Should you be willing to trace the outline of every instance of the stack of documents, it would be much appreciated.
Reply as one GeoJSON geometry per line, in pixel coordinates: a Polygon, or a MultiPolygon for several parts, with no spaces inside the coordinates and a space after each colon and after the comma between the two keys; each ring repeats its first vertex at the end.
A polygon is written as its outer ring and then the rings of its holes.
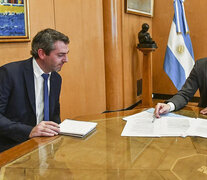
{"type": "Polygon", "coordinates": [[[66,119],[59,125],[60,127],[60,134],[74,136],[79,137],[83,137],[91,133],[96,130],[97,123],[93,122],[80,121],[74,120],[66,119]]]}
{"type": "Polygon", "coordinates": [[[207,119],[195,118],[191,118],[183,116],[177,115],[171,113],[166,116],[161,116],[163,117],[156,119],[153,123],[153,114],[150,112],[145,111],[140,113],[133,115],[122,119],[127,120],[127,122],[122,132],[121,136],[129,136],[148,137],[152,137],[173,136],[180,136],[184,137],[189,136],[194,136],[207,137],[207,119]]]}

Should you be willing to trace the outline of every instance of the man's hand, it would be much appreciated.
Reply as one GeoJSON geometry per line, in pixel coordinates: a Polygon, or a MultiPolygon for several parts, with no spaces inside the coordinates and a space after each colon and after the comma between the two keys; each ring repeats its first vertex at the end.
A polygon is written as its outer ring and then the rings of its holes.
{"type": "Polygon", "coordinates": [[[154,114],[156,118],[160,118],[161,113],[162,114],[165,114],[169,112],[170,112],[170,105],[163,103],[158,103],[155,107],[155,109],[154,114]]]}
{"type": "Polygon", "coordinates": [[[207,107],[203,109],[199,112],[204,115],[207,114],[207,107]]]}
{"type": "Polygon", "coordinates": [[[50,121],[43,121],[41,122],[33,128],[31,132],[30,133],[29,138],[35,137],[46,136],[53,136],[58,135],[59,131],[60,133],[59,126],[57,123],[50,121]]]}

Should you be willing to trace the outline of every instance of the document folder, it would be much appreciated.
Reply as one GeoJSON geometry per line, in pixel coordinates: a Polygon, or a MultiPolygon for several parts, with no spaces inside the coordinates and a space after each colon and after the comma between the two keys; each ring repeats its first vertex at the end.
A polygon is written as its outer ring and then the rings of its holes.
{"type": "Polygon", "coordinates": [[[72,136],[79,137],[84,137],[89,134],[96,130],[97,123],[93,122],[80,121],[74,120],[66,119],[59,125],[60,127],[60,134],[72,136]]]}

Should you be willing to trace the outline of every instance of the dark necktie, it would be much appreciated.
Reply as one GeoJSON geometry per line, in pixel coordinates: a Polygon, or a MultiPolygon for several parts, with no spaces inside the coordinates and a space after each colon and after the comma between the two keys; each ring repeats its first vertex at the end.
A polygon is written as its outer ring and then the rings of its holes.
{"type": "Polygon", "coordinates": [[[42,74],[42,76],[44,79],[44,121],[49,121],[49,103],[48,88],[48,80],[49,74],[42,74]]]}

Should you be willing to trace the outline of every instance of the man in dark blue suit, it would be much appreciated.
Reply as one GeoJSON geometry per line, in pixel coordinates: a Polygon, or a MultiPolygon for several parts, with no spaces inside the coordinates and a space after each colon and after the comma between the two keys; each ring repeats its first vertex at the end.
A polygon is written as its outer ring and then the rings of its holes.
{"type": "Polygon", "coordinates": [[[59,99],[61,87],[61,76],[56,72],[60,71],[64,63],[68,61],[67,55],[69,51],[68,45],[69,43],[69,38],[63,34],[53,29],[45,29],[36,34],[32,42],[32,48],[31,53],[33,57],[29,59],[10,63],[0,67],[0,152],[1,152],[14,146],[31,138],[39,136],[54,136],[59,133],[60,113],[60,106],[59,99]],[[44,92],[45,86],[43,85],[48,85],[47,88],[49,96],[47,120],[45,115],[46,110],[44,96],[44,92]],[[42,74],[46,74],[49,77],[45,84],[42,74]]]}

